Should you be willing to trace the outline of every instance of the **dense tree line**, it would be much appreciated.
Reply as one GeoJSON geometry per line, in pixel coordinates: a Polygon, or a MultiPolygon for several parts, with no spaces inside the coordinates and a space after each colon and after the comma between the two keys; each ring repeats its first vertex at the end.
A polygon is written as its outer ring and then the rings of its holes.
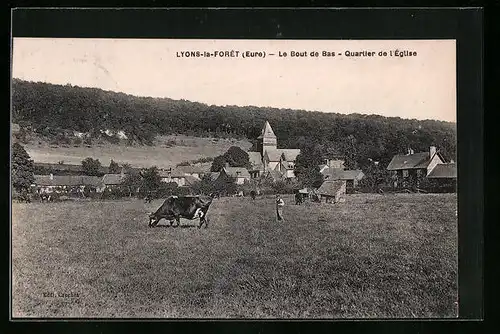
{"type": "Polygon", "coordinates": [[[405,153],[409,146],[416,152],[428,150],[430,145],[436,145],[447,159],[454,159],[456,151],[456,127],[454,123],[429,120],[421,121],[370,115],[352,114],[348,115],[262,107],[216,106],[182,100],[173,100],[166,98],[138,97],[96,89],[28,82],[14,79],[12,89],[13,121],[19,123],[21,127],[30,126],[39,133],[58,137],[64,129],[90,133],[94,137],[102,136],[101,130],[109,129],[116,131],[123,130],[131,142],[135,141],[146,144],[151,144],[156,135],[183,134],[198,136],[247,138],[255,141],[266,119],[270,122],[278,138],[280,148],[298,148],[305,149],[320,145],[340,151],[345,155],[349,165],[362,168],[368,164],[368,158],[378,161],[385,167],[395,153],[405,153]]]}

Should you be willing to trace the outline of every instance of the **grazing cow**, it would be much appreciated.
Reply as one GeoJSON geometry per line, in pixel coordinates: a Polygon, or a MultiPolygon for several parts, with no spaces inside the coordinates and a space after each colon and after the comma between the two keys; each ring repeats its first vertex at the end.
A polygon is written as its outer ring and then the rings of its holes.
{"type": "Polygon", "coordinates": [[[250,195],[253,201],[254,199],[255,201],[256,196],[256,192],[252,190],[250,193],[250,195]]]}
{"type": "Polygon", "coordinates": [[[171,226],[174,219],[177,223],[175,227],[180,226],[180,217],[187,219],[192,220],[199,218],[200,222],[198,226],[199,229],[204,223],[207,228],[209,220],[206,217],[207,211],[215,196],[212,194],[209,196],[187,196],[181,197],[175,196],[171,196],[165,200],[161,207],[154,213],[149,216],[149,227],[153,227],[157,225],[162,218],[169,220],[171,226]]]}

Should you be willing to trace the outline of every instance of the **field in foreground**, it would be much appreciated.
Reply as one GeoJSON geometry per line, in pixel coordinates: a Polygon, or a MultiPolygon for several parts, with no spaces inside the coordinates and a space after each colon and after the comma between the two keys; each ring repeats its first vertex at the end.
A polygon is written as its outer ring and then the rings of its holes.
{"type": "Polygon", "coordinates": [[[457,248],[456,195],[442,194],[399,194],[395,195],[350,195],[345,203],[332,205],[310,203],[300,206],[292,205],[292,198],[286,198],[285,223],[279,224],[274,221],[274,198],[259,198],[254,202],[246,198],[224,198],[214,201],[209,211],[211,223],[207,229],[196,229],[194,222],[182,220],[180,228],[162,227],[147,228],[147,213],[159,207],[160,201],[149,204],[134,200],[130,201],[33,204],[13,203],[12,237],[12,313],[14,317],[127,317],[294,318],[405,317],[455,317],[457,296],[457,248]]]}

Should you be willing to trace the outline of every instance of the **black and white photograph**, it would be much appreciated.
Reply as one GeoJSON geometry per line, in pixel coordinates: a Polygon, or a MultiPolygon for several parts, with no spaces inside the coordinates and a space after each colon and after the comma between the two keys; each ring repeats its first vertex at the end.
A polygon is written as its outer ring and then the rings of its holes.
{"type": "Polygon", "coordinates": [[[456,39],[318,40],[268,39],[12,38],[11,123],[11,271],[12,279],[11,312],[13,318],[224,319],[379,319],[458,318],[458,306],[457,95],[456,39]]]}

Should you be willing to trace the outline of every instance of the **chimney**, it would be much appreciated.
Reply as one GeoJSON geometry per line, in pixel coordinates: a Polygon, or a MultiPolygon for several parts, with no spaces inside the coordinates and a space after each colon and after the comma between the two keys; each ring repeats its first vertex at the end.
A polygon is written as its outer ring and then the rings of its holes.
{"type": "Polygon", "coordinates": [[[49,177],[51,181],[52,179],[53,181],[53,174],[51,173],[49,177]]]}
{"type": "Polygon", "coordinates": [[[430,157],[432,158],[436,152],[436,147],[434,146],[430,146],[430,151],[429,149],[430,157]]]}

